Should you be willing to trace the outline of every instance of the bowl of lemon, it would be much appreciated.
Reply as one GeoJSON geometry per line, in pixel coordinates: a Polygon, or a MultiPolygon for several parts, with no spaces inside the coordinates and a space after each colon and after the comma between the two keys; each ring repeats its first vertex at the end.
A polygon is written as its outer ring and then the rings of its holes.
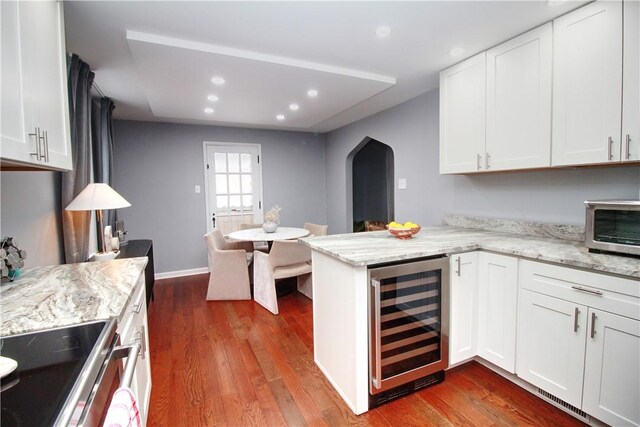
{"type": "Polygon", "coordinates": [[[410,239],[415,234],[419,232],[421,228],[419,225],[409,221],[404,223],[400,223],[393,221],[387,225],[387,228],[392,235],[399,239],[410,239]]]}

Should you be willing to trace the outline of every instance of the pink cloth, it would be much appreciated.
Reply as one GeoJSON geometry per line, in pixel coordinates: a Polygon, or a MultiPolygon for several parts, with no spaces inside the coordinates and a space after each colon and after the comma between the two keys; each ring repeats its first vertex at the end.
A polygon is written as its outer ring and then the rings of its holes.
{"type": "Polygon", "coordinates": [[[104,422],[103,427],[141,427],[141,420],[136,398],[131,389],[127,387],[122,387],[117,389],[114,394],[104,422]]]}

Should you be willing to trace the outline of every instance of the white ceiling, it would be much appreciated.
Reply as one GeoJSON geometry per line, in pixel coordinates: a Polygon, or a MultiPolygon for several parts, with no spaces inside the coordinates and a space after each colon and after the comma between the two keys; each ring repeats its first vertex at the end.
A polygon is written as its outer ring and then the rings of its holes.
{"type": "Polygon", "coordinates": [[[391,107],[437,87],[440,70],[580,6],[585,2],[538,1],[318,2],[302,2],[69,1],[65,2],[67,50],[77,54],[95,70],[97,85],[116,102],[115,117],[123,119],[179,122],[326,132],[391,107]],[[390,26],[391,34],[383,39],[376,37],[375,29],[382,25],[390,26]],[[452,58],[448,53],[455,46],[466,50],[461,58],[452,58]],[[219,87],[210,81],[213,76],[222,76],[227,81],[219,87]],[[307,97],[306,91],[313,88],[320,92],[316,98],[307,97]],[[206,99],[212,93],[220,98],[215,103],[206,99]],[[299,111],[289,110],[290,103],[299,103],[299,111]],[[284,114],[287,118],[278,122],[276,114],[284,114]],[[214,108],[214,113],[204,113],[206,107],[214,108]]]}

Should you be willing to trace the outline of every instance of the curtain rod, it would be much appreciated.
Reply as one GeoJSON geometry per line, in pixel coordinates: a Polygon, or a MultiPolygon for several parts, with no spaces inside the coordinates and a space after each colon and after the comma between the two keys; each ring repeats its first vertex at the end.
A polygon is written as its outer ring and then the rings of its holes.
{"type": "Polygon", "coordinates": [[[103,96],[101,97],[106,97],[106,96],[102,90],[100,88],[96,82],[93,82],[92,87],[95,88],[99,95],[103,96]]]}

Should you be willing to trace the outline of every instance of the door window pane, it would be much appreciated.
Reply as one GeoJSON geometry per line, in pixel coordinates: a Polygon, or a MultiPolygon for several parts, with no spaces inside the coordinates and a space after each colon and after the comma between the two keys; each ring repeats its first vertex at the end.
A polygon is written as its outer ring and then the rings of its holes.
{"type": "Polygon", "coordinates": [[[217,194],[227,194],[228,192],[227,183],[227,179],[225,174],[216,174],[215,178],[216,180],[216,189],[215,189],[217,194]]]}
{"type": "Polygon", "coordinates": [[[236,174],[230,174],[228,175],[229,181],[229,193],[241,193],[240,182],[240,175],[236,174]]]}
{"type": "Polygon", "coordinates": [[[229,205],[228,204],[228,197],[226,196],[217,196],[216,199],[216,204],[218,209],[221,210],[228,210],[229,205]]]}
{"type": "Polygon", "coordinates": [[[242,154],[241,155],[241,172],[246,173],[251,173],[251,155],[249,154],[244,153],[242,154]]]}
{"type": "Polygon", "coordinates": [[[239,157],[239,153],[228,153],[228,172],[233,173],[239,173],[240,171],[239,157]]]}
{"type": "Polygon", "coordinates": [[[244,194],[251,193],[253,192],[252,187],[252,176],[250,175],[243,175],[241,176],[242,182],[242,193],[244,194]]]}
{"type": "Polygon", "coordinates": [[[241,206],[241,196],[237,195],[233,195],[235,196],[229,196],[229,203],[231,208],[240,208],[241,206]]]}
{"type": "Polygon", "coordinates": [[[252,207],[252,195],[243,195],[242,198],[242,203],[244,208],[248,208],[251,209],[252,207]]]}
{"type": "Polygon", "coordinates": [[[223,173],[227,171],[226,162],[226,154],[224,153],[215,153],[214,158],[214,164],[215,172],[219,173],[223,173]]]}

